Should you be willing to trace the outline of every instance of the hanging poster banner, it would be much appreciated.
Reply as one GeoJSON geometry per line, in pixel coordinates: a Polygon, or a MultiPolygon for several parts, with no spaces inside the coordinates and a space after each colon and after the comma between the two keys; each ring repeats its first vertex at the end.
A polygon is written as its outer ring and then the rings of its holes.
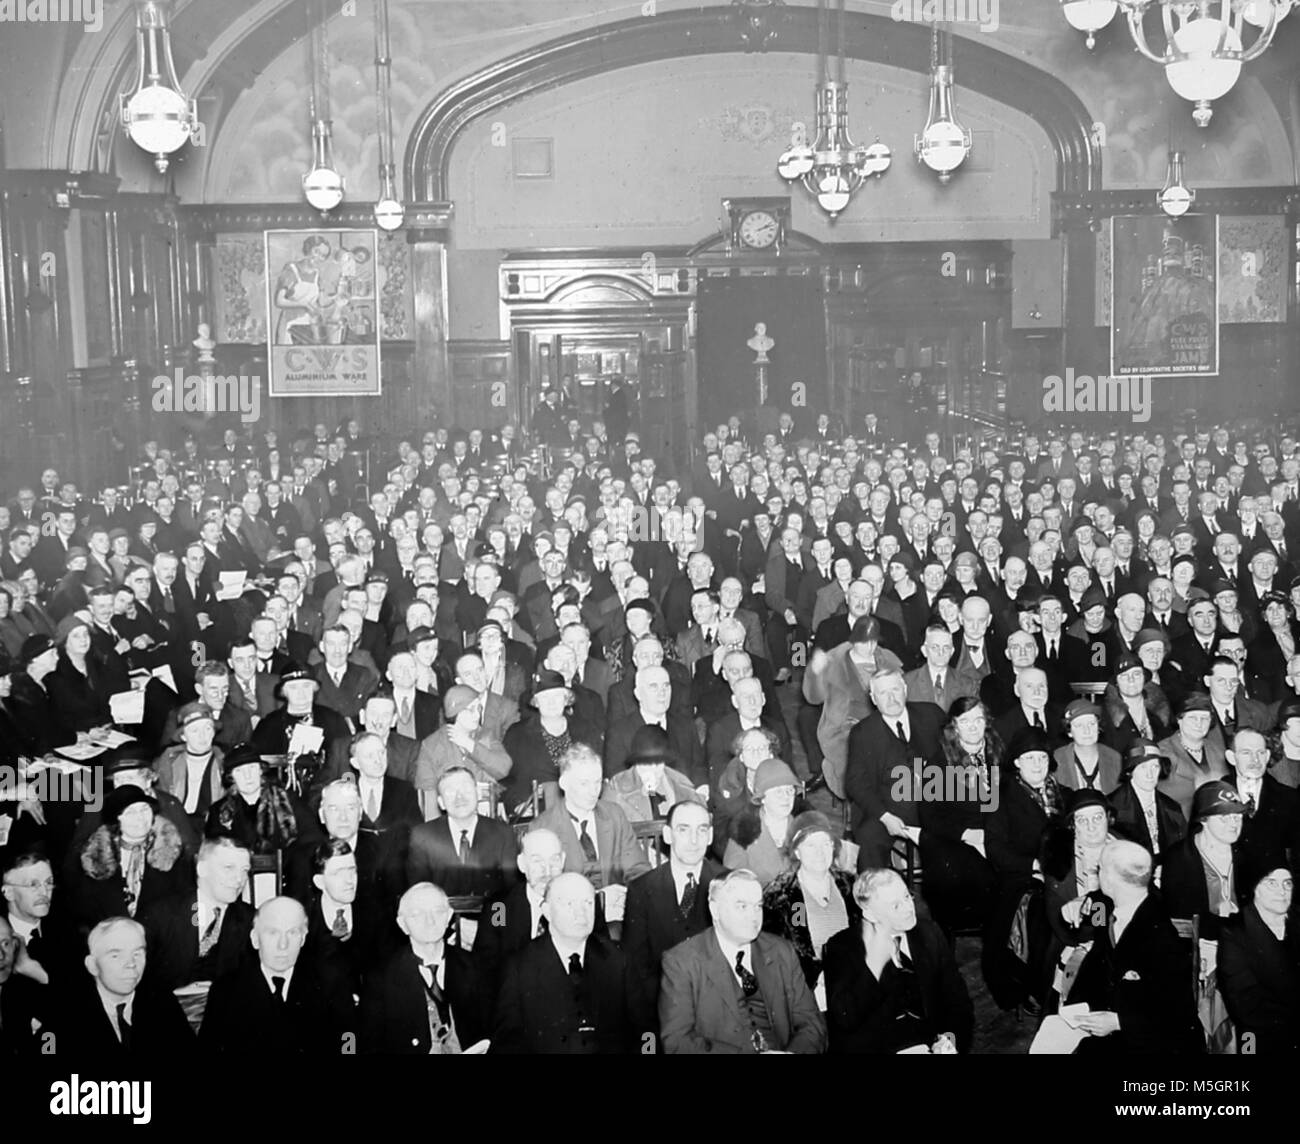
{"type": "Polygon", "coordinates": [[[1218,217],[1207,215],[1187,215],[1176,221],[1163,216],[1113,217],[1112,221],[1111,375],[1180,375],[1216,376],[1219,372],[1218,257],[1218,217]]]}
{"type": "Polygon", "coordinates": [[[267,324],[270,396],[379,396],[381,389],[376,290],[376,233],[372,230],[269,230],[265,232],[267,298],[267,324]]]}

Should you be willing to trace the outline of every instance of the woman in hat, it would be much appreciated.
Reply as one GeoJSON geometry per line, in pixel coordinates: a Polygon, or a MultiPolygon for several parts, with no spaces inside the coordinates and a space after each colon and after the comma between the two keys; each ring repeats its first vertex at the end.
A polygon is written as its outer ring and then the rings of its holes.
{"type": "Polygon", "coordinates": [[[1170,774],[1171,762],[1150,740],[1139,739],[1131,743],[1124,756],[1121,784],[1110,796],[1109,803],[1114,814],[1113,829],[1116,836],[1136,842],[1150,851],[1156,862],[1156,885],[1160,882],[1159,863],[1163,854],[1187,835],[1187,820],[1176,800],[1158,788],[1170,774]]]}
{"type": "Polygon", "coordinates": [[[1133,642],[1133,650],[1146,670],[1150,681],[1159,687],[1169,704],[1168,728],[1173,726],[1173,712],[1179,708],[1187,693],[1187,689],[1180,670],[1169,658],[1171,649],[1169,637],[1160,628],[1143,628],[1133,642]]]}
{"type": "Polygon", "coordinates": [[[762,726],[738,733],[732,745],[732,757],[721,772],[718,782],[712,791],[712,806],[714,813],[714,849],[719,855],[723,853],[736,819],[752,803],[754,779],[758,768],[767,759],[780,757],[780,743],[776,734],[762,726]]]}
{"type": "Polygon", "coordinates": [[[484,696],[470,687],[458,684],[448,691],[443,701],[444,723],[422,742],[417,761],[414,781],[427,822],[442,813],[437,805],[437,782],[444,771],[456,765],[469,769],[478,782],[503,783],[513,769],[512,758],[500,742],[482,727],[484,696]]]}
{"type": "Polygon", "coordinates": [[[130,535],[125,528],[118,527],[109,531],[110,552],[108,558],[108,562],[113,571],[115,584],[122,585],[130,568],[142,562],[130,555],[130,535]]]}
{"type": "Polygon", "coordinates": [[[1295,789],[1300,787],[1300,697],[1293,695],[1282,700],[1277,712],[1277,731],[1269,739],[1272,758],[1269,773],[1284,785],[1295,789]]]}
{"type": "Polygon", "coordinates": [[[320,684],[311,670],[299,663],[290,660],[282,671],[274,693],[284,704],[258,722],[251,741],[262,754],[287,756],[292,744],[296,751],[290,762],[288,786],[301,792],[307,790],[336,744],[346,744],[351,737],[347,721],[335,711],[315,704],[314,700],[320,684]],[[299,750],[309,738],[315,739],[315,728],[322,734],[319,746],[311,750],[299,750]],[[305,729],[294,738],[298,727],[305,729]]]}
{"type": "Polygon", "coordinates": [[[637,729],[632,738],[623,771],[607,780],[602,798],[622,809],[632,824],[663,820],[671,807],[682,801],[704,802],[703,796],[696,791],[687,775],[680,770],[681,761],[671,749],[668,733],[658,725],[646,725],[637,729]]]}
{"type": "Polygon", "coordinates": [[[114,915],[134,917],[154,902],[189,889],[193,880],[191,864],[182,860],[183,850],[180,834],[169,820],[157,814],[157,802],[141,788],[125,784],[111,792],[104,800],[101,824],[81,847],[77,875],[70,890],[75,915],[83,931],[114,915]]]}
{"type": "Polygon", "coordinates": [[[1044,836],[1040,860],[1044,878],[1044,906],[1052,937],[1045,964],[1059,995],[1068,995],[1068,989],[1057,974],[1058,967],[1071,978],[1082,958],[1073,956],[1080,946],[1093,940],[1093,915],[1087,896],[1098,891],[1101,851],[1113,836],[1111,832],[1115,817],[1106,797],[1097,789],[1085,788],[1069,792],[1066,812],[1050,825],[1044,836]]]}
{"type": "Polygon", "coordinates": [[[91,635],[89,625],[82,620],[74,620],[65,632],[56,667],[46,681],[51,701],[61,720],[75,732],[88,732],[94,728],[111,725],[113,721],[109,701],[112,690],[96,660],[91,654],[91,635]]]}
{"type": "Polygon", "coordinates": [[[1104,742],[1122,755],[1132,741],[1139,738],[1156,741],[1165,737],[1172,722],[1172,716],[1168,700],[1157,684],[1149,678],[1140,657],[1127,651],[1116,660],[1113,675],[1105,690],[1101,709],[1104,713],[1103,738],[1104,742]]]}
{"type": "Polygon", "coordinates": [[[985,827],[1002,781],[1005,747],[983,703],[975,696],[960,696],[953,702],[941,735],[939,756],[927,761],[920,812],[920,849],[924,896],[937,923],[948,931],[986,923],[997,889],[997,876],[985,855],[985,827]]]}
{"type": "Polygon", "coordinates": [[[1234,787],[1224,781],[1215,780],[1204,784],[1195,791],[1189,835],[1164,852],[1161,889],[1171,916],[1176,919],[1200,919],[1199,937],[1216,941],[1222,924],[1240,914],[1241,902],[1248,900],[1242,881],[1242,865],[1237,859],[1237,845],[1243,829],[1246,806],[1234,787]]]}
{"type": "Polygon", "coordinates": [[[1174,557],[1171,563],[1170,578],[1174,588],[1172,612],[1185,614],[1192,601],[1191,594],[1198,571],[1195,558],[1188,554],[1181,554],[1174,557]]]}
{"type": "Polygon", "coordinates": [[[822,953],[827,940],[850,926],[860,924],[861,912],[853,897],[854,873],[836,866],[840,840],[826,815],[808,810],[793,820],[787,849],[792,866],[766,885],[763,896],[763,929],[786,939],[794,946],[809,987],[815,994],[820,1010],[826,1011],[825,983],[822,977],[822,953]]]}
{"type": "Polygon", "coordinates": [[[1049,932],[1042,904],[1042,883],[1035,877],[1044,832],[1063,810],[1062,794],[1051,774],[1052,760],[1047,734],[1033,727],[1019,731],[1008,748],[1008,766],[1004,767],[997,808],[986,816],[985,851],[998,879],[997,899],[985,930],[982,966],[985,979],[995,999],[1004,1010],[1023,1006],[1032,1013],[1037,1012],[1045,994],[1042,970],[1045,961],[1049,932]]]}
{"type": "Polygon", "coordinates": [[[1281,591],[1269,591],[1259,602],[1260,614],[1263,622],[1256,636],[1248,645],[1247,664],[1249,673],[1262,681],[1268,689],[1267,694],[1270,699],[1283,699],[1286,690],[1284,681],[1288,663],[1300,650],[1300,626],[1296,623],[1289,599],[1281,591]]]}
{"type": "Polygon", "coordinates": [[[298,840],[312,837],[317,831],[307,807],[298,796],[280,786],[265,770],[259,751],[250,744],[238,744],[221,761],[226,794],[212,804],[208,812],[205,828],[205,837],[230,837],[255,854],[271,854],[284,851],[298,840]]]}
{"type": "Polygon", "coordinates": [[[792,867],[788,847],[795,817],[803,808],[799,803],[803,786],[788,765],[780,759],[768,759],[759,765],[754,777],[751,805],[738,815],[724,853],[723,862],[728,869],[747,869],[753,872],[765,887],[781,873],[792,867]]]}
{"type": "Polygon", "coordinates": [[[1217,961],[1217,979],[1242,1050],[1265,1055],[1300,1052],[1300,925],[1291,913],[1294,891],[1294,872],[1289,866],[1279,865],[1264,872],[1250,889],[1250,901],[1242,908],[1241,924],[1221,930],[1217,961]]]}
{"type": "Polygon", "coordinates": [[[573,712],[574,694],[559,672],[544,668],[537,672],[532,685],[531,708],[527,718],[512,725],[504,735],[503,748],[513,763],[504,781],[507,810],[512,812],[531,799],[536,784],[544,806],[554,805],[559,798],[558,777],[558,760],[571,745],[583,744],[598,752],[602,749],[599,728],[573,712]]]}
{"type": "Polygon", "coordinates": [[[1096,789],[1105,796],[1110,794],[1119,784],[1122,771],[1122,756],[1116,749],[1100,742],[1101,710],[1087,699],[1074,699],[1066,708],[1064,722],[1070,741],[1054,751],[1056,765],[1055,776],[1059,785],[1067,790],[1096,789]]]}
{"type": "Polygon", "coordinates": [[[1201,784],[1228,776],[1228,766],[1221,736],[1209,736],[1213,723],[1213,706],[1208,694],[1198,691],[1187,694],[1179,710],[1176,730],[1158,742],[1159,752],[1171,761],[1170,769],[1160,781],[1160,790],[1178,803],[1185,820],[1190,819],[1194,792],[1201,784]]]}

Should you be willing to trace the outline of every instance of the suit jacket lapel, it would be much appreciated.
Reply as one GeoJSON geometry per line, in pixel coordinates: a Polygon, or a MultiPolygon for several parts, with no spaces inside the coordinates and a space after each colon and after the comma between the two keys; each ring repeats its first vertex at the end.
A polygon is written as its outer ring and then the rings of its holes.
{"type": "Polygon", "coordinates": [[[761,994],[766,1005],[778,1046],[789,1042],[791,1032],[786,993],[780,975],[780,971],[771,955],[768,943],[763,942],[761,933],[751,946],[751,959],[761,994]]]}
{"type": "MultiPolygon", "coordinates": [[[[746,1023],[742,1016],[737,995],[737,981],[721,950],[714,931],[710,928],[706,943],[707,953],[705,970],[728,1013],[742,1029],[746,1023]]],[[[758,957],[752,959],[757,965],[758,957]]]]}

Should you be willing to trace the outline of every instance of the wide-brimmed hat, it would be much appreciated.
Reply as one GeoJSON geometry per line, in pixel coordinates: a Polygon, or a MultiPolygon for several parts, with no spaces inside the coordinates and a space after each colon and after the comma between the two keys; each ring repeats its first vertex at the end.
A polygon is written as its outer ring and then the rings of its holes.
{"type": "Polygon", "coordinates": [[[628,768],[638,765],[662,763],[676,767],[680,762],[678,756],[671,750],[668,733],[659,725],[647,724],[637,729],[633,734],[625,764],[628,768]]]}
{"type": "Polygon", "coordinates": [[[158,802],[141,788],[131,785],[126,785],[115,789],[105,797],[102,809],[102,820],[104,824],[112,826],[118,823],[123,813],[130,807],[138,803],[146,803],[156,815],[158,811],[158,802]]]}

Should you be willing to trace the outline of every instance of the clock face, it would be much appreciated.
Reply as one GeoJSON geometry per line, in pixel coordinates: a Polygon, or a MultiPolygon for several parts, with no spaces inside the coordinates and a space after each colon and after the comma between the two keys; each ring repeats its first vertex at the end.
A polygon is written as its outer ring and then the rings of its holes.
{"type": "Polygon", "coordinates": [[[754,210],[744,215],[740,222],[739,233],[741,241],[744,245],[752,249],[766,249],[776,242],[779,232],[779,224],[777,219],[772,213],[762,210],[754,210]]]}

